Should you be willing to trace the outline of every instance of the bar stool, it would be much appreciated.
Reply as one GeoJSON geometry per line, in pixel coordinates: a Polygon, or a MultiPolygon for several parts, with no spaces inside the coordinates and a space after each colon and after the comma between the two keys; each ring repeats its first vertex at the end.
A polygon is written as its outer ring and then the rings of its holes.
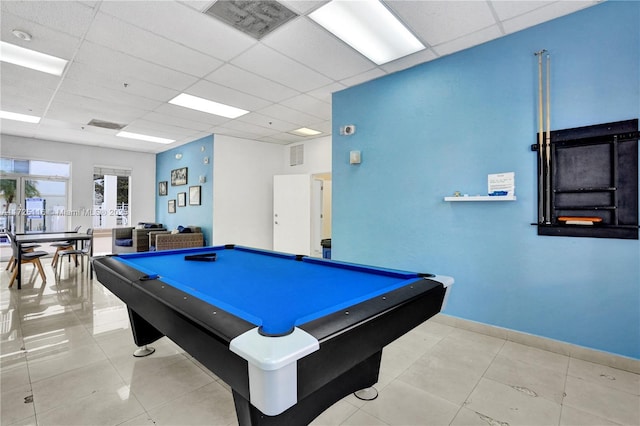
{"type": "MultiPolygon", "coordinates": [[[[49,254],[45,251],[32,251],[30,252],[23,252],[21,258],[21,264],[30,263],[34,264],[37,268],[44,283],[46,283],[46,276],[44,270],[40,261],[40,258],[49,254]]],[[[12,287],[18,273],[18,269],[21,265],[17,265],[17,266],[14,270],[13,274],[9,283],[9,288],[12,287]]]]}

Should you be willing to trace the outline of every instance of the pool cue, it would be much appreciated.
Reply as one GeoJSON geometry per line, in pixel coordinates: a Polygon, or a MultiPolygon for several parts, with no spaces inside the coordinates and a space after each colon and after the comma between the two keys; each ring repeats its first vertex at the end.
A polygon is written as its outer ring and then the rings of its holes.
{"type": "Polygon", "coordinates": [[[544,168],[545,164],[544,160],[543,121],[543,88],[542,55],[545,51],[545,49],[534,53],[538,58],[538,150],[539,154],[538,158],[539,162],[538,173],[538,200],[539,214],[538,223],[545,223],[544,194],[544,168]]]}
{"type": "Polygon", "coordinates": [[[552,188],[551,181],[551,157],[550,114],[550,54],[547,54],[546,59],[546,129],[546,145],[545,149],[546,153],[546,212],[545,214],[547,223],[551,223],[552,216],[551,213],[551,192],[552,188]]]}

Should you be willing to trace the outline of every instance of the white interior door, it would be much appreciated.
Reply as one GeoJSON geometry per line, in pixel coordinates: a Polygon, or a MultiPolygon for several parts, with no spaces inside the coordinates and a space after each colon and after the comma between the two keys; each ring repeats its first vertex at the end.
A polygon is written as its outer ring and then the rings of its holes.
{"type": "Polygon", "coordinates": [[[274,179],[273,243],[275,251],[297,254],[310,255],[311,237],[311,179],[309,175],[276,175],[274,179]]]}

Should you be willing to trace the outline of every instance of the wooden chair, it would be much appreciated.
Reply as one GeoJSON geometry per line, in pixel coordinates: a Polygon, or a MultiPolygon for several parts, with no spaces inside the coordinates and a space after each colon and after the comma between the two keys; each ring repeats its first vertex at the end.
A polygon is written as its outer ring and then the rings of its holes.
{"type": "MultiPolygon", "coordinates": [[[[26,253],[33,252],[36,248],[41,247],[41,245],[34,243],[31,243],[27,244],[22,244],[21,249],[23,254],[26,253]]],[[[13,255],[12,255],[9,261],[5,270],[10,270],[12,273],[17,265],[17,261],[13,255]]]]}
{"type": "MultiPolygon", "coordinates": [[[[45,251],[33,251],[29,252],[23,252],[21,256],[21,264],[32,263],[37,268],[44,283],[46,283],[46,276],[44,270],[40,261],[40,258],[49,254],[45,251]]],[[[13,287],[12,286],[17,276],[20,265],[14,268],[14,271],[9,283],[9,287],[13,287]]],[[[17,263],[15,259],[13,263],[17,263]]]]}

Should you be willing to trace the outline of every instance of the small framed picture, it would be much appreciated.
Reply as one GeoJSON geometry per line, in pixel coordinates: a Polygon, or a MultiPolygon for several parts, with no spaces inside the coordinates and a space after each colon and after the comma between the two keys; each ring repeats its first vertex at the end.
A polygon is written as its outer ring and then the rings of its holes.
{"type": "Polygon", "coordinates": [[[192,186],[190,187],[189,188],[189,205],[201,205],[201,186],[192,186]]]}
{"type": "Polygon", "coordinates": [[[176,200],[168,200],[168,213],[176,213],[176,200]]]}
{"type": "Polygon", "coordinates": [[[188,171],[187,167],[182,167],[184,168],[175,169],[171,171],[171,185],[174,186],[186,185],[188,181],[188,171]]]}
{"type": "Polygon", "coordinates": [[[177,194],[177,206],[180,207],[185,207],[186,205],[186,192],[181,192],[177,194]]]}
{"type": "Polygon", "coordinates": [[[161,196],[166,196],[168,193],[168,182],[166,181],[162,181],[158,183],[158,195],[161,196]]]}

